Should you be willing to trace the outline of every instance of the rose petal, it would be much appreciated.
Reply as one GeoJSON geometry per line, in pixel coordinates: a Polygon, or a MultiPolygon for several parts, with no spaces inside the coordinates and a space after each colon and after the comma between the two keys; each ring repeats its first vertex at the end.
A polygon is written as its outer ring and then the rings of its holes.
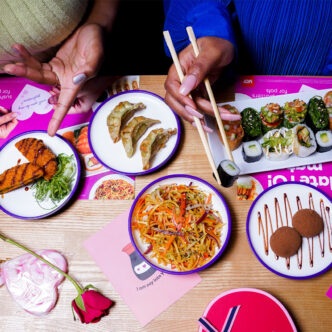
{"type": "Polygon", "coordinates": [[[98,292],[93,290],[89,290],[82,294],[82,296],[85,304],[88,304],[88,306],[97,309],[104,311],[110,308],[112,304],[112,301],[98,292]]]}

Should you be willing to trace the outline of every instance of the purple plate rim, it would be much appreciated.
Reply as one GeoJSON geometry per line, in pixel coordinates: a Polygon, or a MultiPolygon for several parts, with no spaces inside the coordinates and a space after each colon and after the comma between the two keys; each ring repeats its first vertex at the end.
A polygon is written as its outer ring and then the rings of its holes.
{"type": "Polygon", "coordinates": [[[181,134],[181,126],[179,118],[175,112],[166,104],[170,110],[174,114],[177,124],[177,138],[176,143],[173,149],[167,158],[163,162],[156,166],[152,168],[145,171],[139,172],[125,172],[111,167],[102,161],[96,153],[93,147],[91,140],[91,129],[93,121],[96,115],[101,108],[105,104],[109,101],[121,95],[127,94],[131,94],[140,93],[147,94],[156,97],[165,103],[164,99],[158,95],[154,93],[144,90],[131,90],[127,91],[121,92],[108,98],[98,106],[96,110],[94,111],[92,116],[89,122],[88,131],[88,141],[93,154],[100,163],[105,167],[117,173],[126,175],[131,176],[138,176],[147,174],[151,173],[164,166],[173,156],[178,148],[180,140],[181,134]]]}
{"type": "MultiPolygon", "coordinates": [[[[73,188],[71,192],[65,201],[60,205],[53,210],[45,214],[43,214],[39,216],[28,217],[24,217],[19,215],[17,215],[7,210],[0,205],[0,209],[8,215],[13,217],[16,218],[24,220],[33,220],[42,219],[54,214],[63,208],[71,199],[76,191],[80,181],[81,171],[80,159],[76,151],[73,147],[70,142],[60,135],[59,134],[55,134],[55,136],[59,138],[71,148],[74,154],[76,160],[77,166],[77,179],[73,188]]],[[[36,133],[42,133],[47,134],[47,130],[33,130],[25,132],[24,132],[17,135],[13,137],[4,144],[0,149],[0,154],[4,148],[10,143],[14,140],[22,136],[23,136],[36,133]]]]}
{"type": "Polygon", "coordinates": [[[284,182],[273,185],[262,192],[258,196],[253,203],[250,208],[247,216],[246,227],[246,231],[249,244],[252,250],[256,257],[263,266],[272,272],[282,277],[289,279],[299,280],[310,279],[318,276],[328,271],[332,266],[332,261],[328,266],[322,270],[314,274],[306,276],[300,276],[298,277],[294,276],[290,276],[277,271],[267,265],[259,256],[255,250],[252,243],[249,232],[249,227],[250,217],[252,213],[253,208],[261,197],[267,192],[279,186],[293,184],[301,185],[306,186],[319,192],[329,200],[332,205],[332,199],[324,192],[320,189],[313,186],[309,184],[296,181],[290,181],[288,182],[284,182]]]}
{"type": "Polygon", "coordinates": [[[140,255],[142,259],[157,270],[164,272],[168,274],[179,275],[185,275],[194,273],[205,269],[215,263],[219,259],[221,255],[224,251],[229,241],[231,232],[231,217],[229,209],[225,200],[220,192],[212,185],[206,181],[200,178],[191,175],[183,174],[174,174],[162,177],[157,179],[150,183],[142,189],[135,199],[131,207],[128,219],[128,229],[131,242],[134,246],[136,251],[140,255]],[[225,208],[227,213],[228,223],[228,230],[225,241],[217,254],[213,259],[203,266],[190,271],[172,271],[164,269],[154,264],[147,259],[140,251],[136,244],[132,234],[131,223],[133,212],[138,201],[141,196],[151,187],[155,184],[169,178],[175,178],[177,177],[186,178],[200,182],[206,185],[212,189],[218,196],[221,200],[225,208]]]}

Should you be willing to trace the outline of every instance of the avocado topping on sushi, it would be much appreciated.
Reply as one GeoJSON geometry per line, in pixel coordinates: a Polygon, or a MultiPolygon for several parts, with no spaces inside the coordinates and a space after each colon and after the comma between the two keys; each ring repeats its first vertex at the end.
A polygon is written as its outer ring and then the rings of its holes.
{"type": "Polygon", "coordinates": [[[245,136],[245,138],[249,140],[252,139],[256,138],[262,134],[261,121],[261,119],[258,113],[255,109],[251,108],[246,108],[241,112],[242,122],[242,126],[244,130],[245,136]]]}
{"type": "Polygon", "coordinates": [[[270,103],[265,106],[261,108],[261,112],[260,115],[262,122],[262,127],[263,133],[265,133],[271,130],[276,129],[281,127],[283,120],[283,110],[281,109],[279,104],[275,103],[270,103]]]}
{"type": "Polygon", "coordinates": [[[315,96],[310,99],[308,106],[307,121],[307,122],[310,128],[311,127],[316,133],[316,131],[323,130],[327,128],[329,124],[329,115],[325,105],[321,96],[315,96]]]}
{"type": "Polygon", "coordinates": [[[302,123],[304,122],[307,111],[307,105],[304,101],[297,99],[290,102],[286,102],[284,108],[284,126],[287,128],[291,128],[295,126],[297,124],[302,123]]]}
{"type": "Polygon", "coordinates": [[[301,145],[308,147],[312,146],[311,145],[310,138],[310,134],[309,130],[305,127],[299,129],[297,133],[298,139],[301,145]]]}

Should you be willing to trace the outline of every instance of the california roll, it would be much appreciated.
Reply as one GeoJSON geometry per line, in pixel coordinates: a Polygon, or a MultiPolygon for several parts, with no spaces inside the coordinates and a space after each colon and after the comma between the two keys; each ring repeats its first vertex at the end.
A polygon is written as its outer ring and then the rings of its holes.
{"type": "Polygon", "coordinates": [[[291,102],[286,102],[283,109],[284,109],[284,127],[288,128],[292,128],[298,124],[303,123],[304,123],[306,114],[307,112],[307,104],[302,100],[296,99],[291,102]]]}
{"type": "Polygon", "coordinates": [[[281,127],[283,122],[283,111],[278,103],[270,103],[261,108],[260,117],[262,121],[262,128],[263,134],[267,133],[268,131],[276,129],[281,127]]]}
{"type": "Polygon", "coordinates": [[[310,155],[316,151],[317,146],[314,133],[312,131],[309,127],[305,125],[299,124],[293,128],[294,138],[293,152],[298,156],[301,157],[306,157],[310,155]]]}
{"type": "Polygon", "coordinates": [[[321,152],[326,152],[331,150],[332,148],[332,134],[330,130],[326,130],[324,131],[318,131],[315,136],[316,136],[317,146],[317,151],[323,153],[321,152]]]}

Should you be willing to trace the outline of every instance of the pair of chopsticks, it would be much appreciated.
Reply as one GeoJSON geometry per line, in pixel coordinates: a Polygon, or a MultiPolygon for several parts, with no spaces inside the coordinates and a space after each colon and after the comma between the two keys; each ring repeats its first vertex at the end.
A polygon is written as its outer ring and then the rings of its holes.
{"type": "MultiPolygon", "coordinates": [[[[226,135],[214,96],[209,79],[205,78],[204,82],[210,101],[212,105],[217,122],[226,150],[228,157],[231,161],[234,161],[227,139],[226,135]]],[[[208,142],[200,120],[194,115],[194,120],[197,128],[209,162],[214,174],[218,184],[221,185],[221,183],[219,175],[210,150],[208,142]]],[[[163,33],[167,45],[171,54],[172,58],[174,64],[179,77],[181,83],[183,82],[184,76],[179,60],[172,41],[169,31],[164,31],[163,33]]],[[[193,29],[189,25],[186,29],[196,57],[199,55],[199,51],[195,35],[193,29]]],[[[189,96],[191,99],[192,97],[190,94],[189,96]]]]}

